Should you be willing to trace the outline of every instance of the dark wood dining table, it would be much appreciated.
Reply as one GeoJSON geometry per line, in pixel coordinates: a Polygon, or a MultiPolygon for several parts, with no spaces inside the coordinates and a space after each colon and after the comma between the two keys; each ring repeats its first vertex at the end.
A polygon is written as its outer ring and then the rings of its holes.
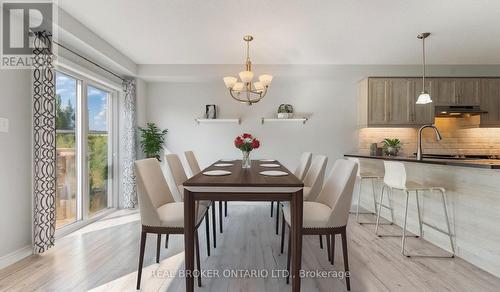
{"type": "Polygon", "coordinates": [[[290,274],[292,287],[292,291],[296,292],[300,291],[301,280],[300,275],[302,251],[303,200],[303,183],[279,162],[264,162],[257,160],[251,161],[251,168],[243,169],[240,160],[229,161],[218,161],[184,183],[184,208],[185,248],[186,292],[194,291],[194,279],[193,275],[194,267],[195,213],[195,202],[199,200],[216,201],[289,201],[291,212],[291,269],[290,274]],[[289,173],[285,176],[266,176],[258,173],[265,170],[279,170],[289,173]],[[202,173],[211,170],[227,170],[232,174],[221,176],[209,176],[202,173]],[[275,163],[281,166],[272,168],[260,166],[266,163],[275,163]],[[220,163],[229,163],[233,166],[219,167],[214,165],[220,163]]]}

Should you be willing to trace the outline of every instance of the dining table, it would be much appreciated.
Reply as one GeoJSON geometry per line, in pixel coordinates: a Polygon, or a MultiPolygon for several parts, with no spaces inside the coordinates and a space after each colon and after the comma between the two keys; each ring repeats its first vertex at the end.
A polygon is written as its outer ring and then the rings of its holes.
{"type": "Polygon", "coordinates": [[[251,160],[251,168],[242,168],[242,160],[231,161],[219,160],[183,183],[184,191],[185,265],[185,275],[186,292],[194,292],[194,279],[193,274],[194,270],[195,232],[195,212],[196,201],[254,201],[268,202],[278,201],[282,202],[289,201],[291,213],[291,243],[290,247],[291,259],[291,266],[290,275],[292,292],[300,291],[301,280],[300,275],[301,266],[302,248],[303,202],[303,182],[299,179],[278,161],[251,160]],[[286,172],[280,176],[270,176],[260,173],[269,170],[286,172]],[[226,175],[207,175],[214,170],[226,170],[226,175]],[[269,163],[278,164],[271,168],[265,165],[269,163]]]}

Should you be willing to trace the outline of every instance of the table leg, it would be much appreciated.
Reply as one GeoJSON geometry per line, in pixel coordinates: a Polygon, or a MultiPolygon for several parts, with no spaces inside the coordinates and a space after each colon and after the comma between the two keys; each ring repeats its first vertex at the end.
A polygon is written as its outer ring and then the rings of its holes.
{"type": "Polygon", "coordinates": [[[291,244],[292,264],[292,269],[291,273],[292,281],[292,292],[299,292],[301,283],[300,272],[301,268],[302,248],[302,238],[303,216],[303,189],[297,192],[292,195],[291,204],[291,228],[292,240],[291,244]]]}
{"type": "Polygon", "coordinates": [[[184,189],[184,230],[185,252],[185,276],[186,292],[194,292],[194,280],[193,276],[194,266],[194,241],[195,237],[194,233],[195,221],[194,215],[195,211],[195,202],[193,197],[193,193],[186,189],[184,189]]]}

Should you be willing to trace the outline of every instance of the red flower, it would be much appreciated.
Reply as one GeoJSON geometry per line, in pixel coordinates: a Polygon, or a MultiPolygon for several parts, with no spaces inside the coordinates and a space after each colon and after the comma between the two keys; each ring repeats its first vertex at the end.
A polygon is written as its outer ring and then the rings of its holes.
{"type": "Polygon", "coordinates": [[[235,139],[234,143],[236,147],[240,147],[244,142],[242,138],[239,136],[235,139]]]}
{"type": "Polygon", "coordinates": [[[247,133],[245,133],[242,135],[243,139],[250,138],[252,138],[252,135],[247,133]]]}
{"type": "Polygon", "coordinates": [[[255,139],[254,139],[251,144],[252,148],[255,149],[259,148],[260,146],[260,144],[259,140],[255,139]]]}

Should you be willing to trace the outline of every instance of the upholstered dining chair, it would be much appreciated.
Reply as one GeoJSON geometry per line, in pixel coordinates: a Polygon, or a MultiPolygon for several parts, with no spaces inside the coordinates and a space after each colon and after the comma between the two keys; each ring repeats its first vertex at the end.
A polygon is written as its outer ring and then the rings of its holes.
{"type": "MultiPolygon", "coordinates": [[[[176,154],[167,154],[165,156],[166,160],[166,164],[169,169],[173,179],[175,185],[174,187],[179,193],[183,201],[184,191],[183,183],[188,180],[186,173],[178,155],[176,154]]],[[[205,212],[206,239],[207,241],[207,255],[210,256],[210,243],[209,245],[210,237],[209,219],[208,208],[210,207],[211,201],[199,201],[200,208],[207,208],[207,212],[205,212]]],[[[166,242],[165,247],[167,247],[168,241],[168,236],[166,242]]]]}
{"type": "MultiPolygon", "coordinates": [[[[295,176],[302,181],[303,181],[304,178],[311,164],[312,154],[311,152],[303,152],[300,158],[299,164],[295,170],[294,173],[295,176]]],[[[273,217],[274,203],[275,202],[271,202],[271,217],[273,217]]],[[[277,204],[277,208],[279,208],[279,201],[277,204]]],[[[279,219],[279,215],[275,218],[279,219]]]]}
{"type": "MultiPolygon", "coordinates": [[[[317,196],[321,190],[324,180],[326,167],[328,159],[325,155],[317,155],[313,157],[309,167],[303,179],[304,184],[303,193],[304,201],[314,201],[317,196]]],[[[280,202],[278,202],[276,214],[277,215],[276,222],[276,233],[278,236],[279,222],[279,214],[280,202]]]]}
{"type": "MultiPolygon", "coordinates": [[[[193,176],[201,172],[201,169],[197,160],[196,157],[192,151],[185,151],[184,153],[190,169],[191,171],[192,176],[193,176]]],[[[211,201],[212,217],[213,245],[215,249],[216,247],[216,211],[215,209],[216,205],[214,201],[211,201]]],[[[223,229],[222,209],[221,202],[219,202],[219,211],[220,225],[219,223],[221,233],[222,233],[223,229]]],[[[225,214],[227,217],[227,202],[225,202],[225,214]]]]}
{"type": "MultiPolygon", "coordinates": [[[[334,163],[332,171],[323,188],[315,201],[305,201],[303,208],[303,224],[302,235],[325,235],[331,239],[331,256],[330,261],[332,265],[334,261],[335,235],[341,234],[344,266],[346,274],[346,282],[347,290],[350,290],[350,286],[347,245],[346,230],[356,177],[357,171],[357,164],[352,161],[340,159],[334,163]]],[[[289,229],[291,222],[291,213],[289,205],[284,205],[283,210],[284,217],[289,229]]],[[[289,235],[288,246],[288,253],[287,268],[290,272],[290,237],[289,235]]],[[[289,280],[287,277],[287,284],[289,280]]]]}
{"type": "MultiPolygon", "coordinates": [[[[149,233],[157,234],[157,240],[156,263],[159,263],[160,256],[161,234],[184,234],[184,209],[183,202],[175,202],[166,181],[158,161],[154,158],[135,161],[135,174],[137,179],[138,195],[141,223],[141,234],[139,263],[137,281],[137,289],[140,289],[142,271],[147,235],[149,233]]],[[[206,208],[201,208],[197,203],[195,210],[197,217],[195,232],[195,243],[197,268],[200,272],[200,261],[198,229],[206,212],[206,208]]],[[[201,278],[198,276],[198,286],[201,286],[201,278]]]]}

